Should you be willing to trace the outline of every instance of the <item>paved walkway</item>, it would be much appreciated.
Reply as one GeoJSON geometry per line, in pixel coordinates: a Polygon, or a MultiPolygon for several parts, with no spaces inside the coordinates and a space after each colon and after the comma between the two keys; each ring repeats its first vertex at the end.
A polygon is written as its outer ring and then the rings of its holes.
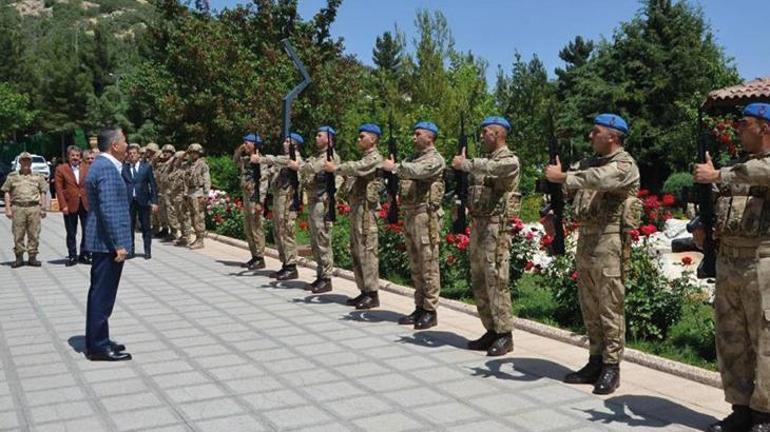
{"type": "MultiPolygon", "coordinates": [[[[728,409],[717,389],[627,363],[623,370],[623,385],[617,394],[602,398],[591,394],[589,386],[566,386],[558,378],[585,360],[585,350],[520,331],[515,332],[516,351],[510,356],[494,360],[462,348],[468,338],[480,335],[481,327],[476,317],[444,309],[440,311],[440,326],[420,333],[394,323],[399,314],[411,310],[411,299],[385,292],[382,309],[359,314],[342,304],[347,295],[355,293],[352,282],[335,280],[335,292],[318,296],[308,295],[298,280],[276,285],[264,272],[242,272],[236,264],[246,258],[247,251],[210,241],[204,250],[196,252],[156,243],[152,260],[134,259],[126,265],[111,326],[113,338],[127,345],[135,360],[114,364],[89,362],[81,355],[89,266],[64,267],[64,229],[60,214],[52,214],[44,221],[41,250],[42,268],[11,269],[10,220],[0,220],[0,372],[0,431],[275,431],[279,430],[348,431],[493,431],[504,430],[531,431],[664,431],[700,429],[728,409]]],[[[312,280],[312,271],[302,269],[303,280],[312,280]]]]}

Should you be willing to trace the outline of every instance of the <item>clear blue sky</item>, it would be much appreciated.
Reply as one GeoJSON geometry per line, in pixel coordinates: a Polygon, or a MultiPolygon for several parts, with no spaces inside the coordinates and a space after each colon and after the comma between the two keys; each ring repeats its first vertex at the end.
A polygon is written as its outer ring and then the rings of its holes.
{"type": "MultiPolygon", "coordinates": [[[[551,76],[555,68],[563,65],[557,53],[566,43],[578,35],[592,39],[610,38],[620,22],[631,19],[640,6],[637,0],[381,0],[343,0],[336,20],[331,29],[333,36],[344,38],[346,52],[353,54],[365,64],[372,64],[371,55],[376,36],[397,26],[406,34],[410,51],[413,47],[415,12],[420,9],[441,10],[447,19],[455,40],[455,47],[462,51],[471,51],[489,61],[488,78],[492,86],[498,64],[508,73],[516,50],[528,59],[535,53],[543,62],[551,76]]],[[[766,31],[770,23],[770,0],[701,0],[693,3],[701,5],[719,43],[723,46],[728,56],[733,57],[741,76],[746,80],[770,75],[770,34],[766,31]]],[[[326,4],[326,0],[299,0],[300,15],[307,19],[326,4]]],[[[246,1],[240,0],[210,0],[211,9],[220,10],[246,1]]]]}

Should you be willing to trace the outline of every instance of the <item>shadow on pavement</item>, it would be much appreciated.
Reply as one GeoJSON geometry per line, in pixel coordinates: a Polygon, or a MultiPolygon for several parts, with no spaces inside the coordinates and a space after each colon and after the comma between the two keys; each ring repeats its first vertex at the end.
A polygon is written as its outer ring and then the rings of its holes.
{"type": "Polygon", "coordinates": [[[403,343],[408,343],[426,347],[437,347],[450,346],[462,349],[467,349],[468,340],[465,338],[454,333],[442,331],[420,331],[408,336],[401,336],[398,342],[403,343]]]}
{"type": "Polygon", "coordinates": [[[293,289],[304,289],[309,284],[303,281],[276,281],[272,283],[274,287],[278,288],[278,287],[282,288],[293,289]]]}
{"type": "MultiPolygon", "coordinates": [[[[59,265],[63,265],[67,263],[69,259],[65,258],[61,258],[59,259],[54,259],[46,261],[46,263],[50,264],[59,265]]],[[[79,261],[78,264],[81,264],[79,261]]]]}
{"type": "Polygon", "coordinates": [[[544,378],[548,378],[561,381],[565,375],[571,371],[571,370],[557,363],[545,359],[535,358],[515,358],[507,357],[488,361],[481,367],[470,368],[473,376],[487,377],[494,377],[499,379],[530,382],[544,378]]]}
{"type": "Polygon", "coordinates": [[[621,395],[604,400],[605,407],[609,409],[612,413],[602,412],[591,409],[582,411],[591,415],[589,421],[598,422],[603,424],[620,423],[633,427],[664,427],[675,424],[703,431],[709,425],[719,420],[712,416],[700,413],[689,408],[668,400],[657,397],[642,395],[621,395]]]}
{"type": "Polygon", "coordinates": [[[85,337],[86,336],[81,335],[73,336],[68,339],[68,343],[74,351],[80,353],[84,353],[86,348],[85,337]]]}
{"type": "Polygon", "coordinates": [[[347,315],[342,317],[343,320],[363,322],[397,322],[400,317],[404,315],[388,310],[356,310],[351,312],[347,315]]]}
{"type": "Polygon", "coordinates": [[[344,304],[348,298],[347,296],[339,294],[321,294],[317,295],[309,295],[303,298],[296,298],[291,301],[296,303],[319,304],[330,304],[328,303],[344,304]]]}
{"type": "Polygon", "coordinates": [[[241,261],[221,260],[216,260],[216,262],[220,263],[226,266],[237,267],[241,267],[242,262],[241,261]]]}

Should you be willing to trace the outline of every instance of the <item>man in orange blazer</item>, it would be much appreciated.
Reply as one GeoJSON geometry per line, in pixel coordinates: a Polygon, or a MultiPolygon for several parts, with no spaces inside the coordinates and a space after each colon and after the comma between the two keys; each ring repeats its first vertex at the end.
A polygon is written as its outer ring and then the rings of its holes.
{"type": "Polygon", "coordinates": [[[85,241],[85,223],[88,212],[88,203],[85,186],[85,179],[88,172],[88,165],[82,162],[82,154],[81,149],[75,146],[70,146],[67,150],[68,162],[57,166],[55,173],[55,189],[60,209],[63,213],[66,231],[66,241],[68,252],[66,266],[73,266],[79,261],[86,264],[90,264],[90,257],[84,249],[85,241]],[[76,238],[78,220],[80,221],[81,229],[80,255],[78,257],[76,246],[76,238]]]}

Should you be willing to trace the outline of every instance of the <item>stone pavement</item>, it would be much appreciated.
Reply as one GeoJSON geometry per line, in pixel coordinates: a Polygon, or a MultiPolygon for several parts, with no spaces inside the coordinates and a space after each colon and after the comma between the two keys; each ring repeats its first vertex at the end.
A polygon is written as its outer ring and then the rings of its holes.
{"type": "MultiPolygon", "coordinates": [[[[581,365],[587,356],[583,349],[520,331],[515,332],[516,352],[499,360],[462,349],[468,338],[480,335],[478,318],[443,308],[439,313],[440,326],[420,333],[394,323],[400,313],[411,311],[412,299],[384,292],[382,309],[359,313],[342,304],[347,295],[356,293],[351,282],[335,278],[335,292],[309,296],[298,280],[276,285],[264,272],[244,272],[236,265],[247,258],[247,251],[210,241],[203,251],[191,251],[155,242],[152,261],[137,258],[126,263],[111,326],[112,338],[127,345],[135,360],[114,364],[89,362],[82,356],[85,306],[89,266],[64,267],[65,241],[61,214],[50,214],[43,224],[41,251],[42,268],[11,269],[12,251],[9,219],[0,220],[0,373],[0,431],[335,431],[505,431],[667,431],[700,429],[728,410],[720,390],[626,362],[623,368],[623,384],[619,392],[606,398],[592,395],[588,386],[566,386],[558,380],[568,369],[581,365]]],[[[301,278],[310,281],[314,272],[303,268],[301,278]]]]}

